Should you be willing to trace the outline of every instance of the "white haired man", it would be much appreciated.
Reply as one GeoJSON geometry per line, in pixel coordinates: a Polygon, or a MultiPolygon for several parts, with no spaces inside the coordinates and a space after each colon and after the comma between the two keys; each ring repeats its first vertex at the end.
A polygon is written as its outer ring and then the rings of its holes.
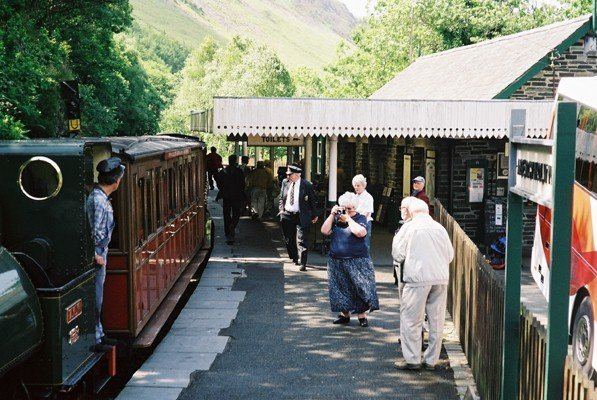
{"type": "Polygon", "coordinates": [[[401,333],[401,347],[405,362],[395,363],[396,368],[404,370],[419,370],[423,367],[428,370],[434,370],[440,355],[445,314],[449,273],[449,265],[453,259],[454,253],[451,241],[446,230],[431,218],[427,204],[419,199],[409,200],[407,208],[412,217],[403,234],[403,238],[398,241],[392,251],[395,262],[404,264],[402,274],[404,283],[401,299],[400,329],[401,333]],[[421,364],[421,333],[426,313],[429,321],[429,344],[423,356],[423,364],[421,364]]]}
{"type": "Polygon", "coordinates": [[[357,196],[356,211],[367,218],[367,235],[365,238],[365,243],[370,254],[372,226],[372,215],[374,211],[374,198],[366,191],[367,181],[366,179],[361,173],[353,177],[352,182],[353,187],[357,196]]]}
{"type": "Polygon", "coordinates": [[[399,290],[399,297],[401,297],[402,291],[404,284],[402,281],[402,262],[397,262],[398,256],[397,250],[400,248],[402,240],[404,240],[408,225],[412,217],[409,210],[409,206],[416,197],[405,197],[401,202],[400,208],[401,218],[401,227],[396,232],[392,244],[392,256],[394,260],[395,271],[394,272],[399,290]],[[398,269],[398,272],[395,270],[398,269]]]}

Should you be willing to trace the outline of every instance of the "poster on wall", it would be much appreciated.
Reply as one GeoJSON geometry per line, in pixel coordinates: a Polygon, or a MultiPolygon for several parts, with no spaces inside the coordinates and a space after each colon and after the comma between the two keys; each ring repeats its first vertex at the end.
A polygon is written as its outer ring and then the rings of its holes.
{"type": "Polygon", "coordinates": [[[468,183],[469,201],[471,203],[479,203],[483,202],[485,181],[485,168],[480,168],[474,167],[469,169],[468,183]]]}
{"type": "Polygon", "coordinates": [[[403,180],[402,197],[406,197],[410,196],[411,190],[411,155],[405,154],[403,157],[403,180]]]}
{"type": "Polygon", "coordinates": [[[425,185],[425,192],[430,199],[435,199],[435,181],[436,173],[435,158],[427,158],[425,168],[425,176],[426,180],[425,185]]]}

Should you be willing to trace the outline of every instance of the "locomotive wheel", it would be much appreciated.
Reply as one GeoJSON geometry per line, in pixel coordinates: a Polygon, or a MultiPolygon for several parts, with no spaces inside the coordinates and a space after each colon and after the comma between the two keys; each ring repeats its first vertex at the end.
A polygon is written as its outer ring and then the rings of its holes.
{"type": "Polygon", "coordinates": [[[578,309],[574,319],[572,342],[573,356],[576,364],[589,376],[591,376],[593,370],[592,366],[594,329],[593,328],[593,314],[590,297],[585,297],[581,303],[578,309]]]}

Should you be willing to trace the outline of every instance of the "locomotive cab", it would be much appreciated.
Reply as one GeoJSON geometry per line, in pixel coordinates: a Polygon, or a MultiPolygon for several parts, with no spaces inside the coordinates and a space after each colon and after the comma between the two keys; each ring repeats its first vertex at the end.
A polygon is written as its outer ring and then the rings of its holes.
{"type": "MultiPolygon", "coordinates": [[[[94,166],[104,155],[112,153],[108,142],[99,140],[29,140],[0,143],[0,193],[0,224],[1,228],[0,244],[11,252],[18,264],[11,267],[7,272],[20,279],[22,290],[19,295],[38,298],[29,302],[30,319],[39,318],[40,310],[43,322],[43,339],[35,353],[24,364],[24,381],[30,388],[42,390],[62,390],[75,385],[103,356],[92,352],[95,340],[93,247],[85,210],[86,196],[94,178],[94,166]]],[[[32,330],[40,333],[27,338],[15,336],[16,343],[13,348],[29,348],[32,344],[26,341],[41,337],[41,324],[32,330]]],[[[0,311],[12,300],[0,293],[0,311]]],[[[1,261],[11,260],[11,256],[5,255],[1,261]]]]}
{"type": "MultiPolygon", "coordinates": [[[[102,325],[111,338],[118,339],[121,357],[118,361],[130,362],[133,349],[151,347],[195,274],[207,259],[212,245],[211,222],[206,206],[205,163],[205,145],[195,137],[160,135],[141,137],[133,137],[11,141],[0,141],[0,312],[0,318],[9,315],[31,323],[27,326],[19,325],[24,335],[14,335],[13,340],[0,343],[0,371],[11,368],[17,359],[24,360],[18,370],[30,394],[43,396],[62,391],[70,391],[83,380],[92,384],[82,386],[98,391],[116,371],[116,355],[114,349],[107,355],[93,352],[95,341],[95,268],[93,264],[94,246],[84,204],[97,179],[96,165],[110,156],[119,156],[126,166],[121,186],[110,196],[116,224],[110,240],[103,291],[102,325]]],[[[0,321],[0,333],[7,337],[16,328],[0,321]]]]}

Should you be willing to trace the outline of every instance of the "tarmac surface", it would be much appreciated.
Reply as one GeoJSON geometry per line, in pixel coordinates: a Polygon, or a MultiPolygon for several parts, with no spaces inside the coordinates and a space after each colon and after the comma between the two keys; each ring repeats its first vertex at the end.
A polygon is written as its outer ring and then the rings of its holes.
{"type": "MultiPolygon", "coordinates": [[[[376,276],[381,309],[369,315],[370,328],[360,328],[355,317],[347,327],[331,324],[335,316],[329,309],[327,274],[323,268],[302,272],[279,253],[284,251],[281,234],[275,222],[256,222],[244,217],[239,223],[238,243],[230,247],[224,243],[220,204],[210,203],[210,209],[216,225],[216,244],[209,263],[235,263],[246,277],[235,279],[232,285],[232,294],[236,291],[245,292],[231,325],[219,331],[220,336],[229,337],[225,349],[214,351],[217,355],[209,367],[192,373],[189,385],[178,395],[178,400],[206,399],[458,399],[453,374],[444,353],[437,371],[404,372],[393,369],[393,362],[402,359],[398,342],[399,326],[399,304],[390,266],[376,265],[376,276]]],[[[312,257],[317,264],[321,264],[321,257],[312,257]]]]}

